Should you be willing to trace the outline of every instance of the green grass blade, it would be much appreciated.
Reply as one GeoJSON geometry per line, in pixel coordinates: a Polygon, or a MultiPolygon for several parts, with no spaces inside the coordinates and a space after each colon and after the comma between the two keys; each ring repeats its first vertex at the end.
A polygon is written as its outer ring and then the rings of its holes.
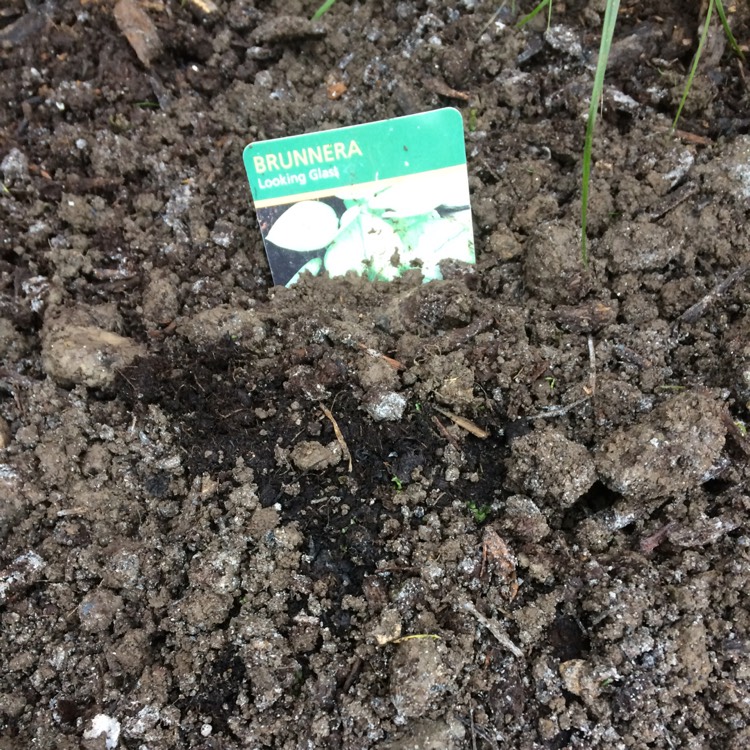
{"type": "Polygon", "coordinates": [[[590,185],[593,138],[599,102],[602,95],[606,68],[616,24],[619,7],[619,0],[607,0],[602,29],[599,54],[592,91],[585,137],[583,160],[582,188],[581,227],[581,252],[584,265],[588,265],[587,236],[588,201],[590,185]]]}
{"type": "Polygon", "coordinates": [[[679,106],[671,127],[672,133],[675,130],[696,74],[699,62],[703,52],[707,38],[712,14],[715,3],[715,0],[710,0],[707,11],[706,17],[698,47],[694,56],[686,83],[679,106]]]}
{"type": "Polygon", "coordinates": [[[518,21],[517,28],[522,28],[526,25],[547,6],[548,10],[548,28],[551,18],[552,0],[541,0],[533,10],[518,21]]]}
{"type": "Polygon", "coordinates": [[[318,9],[313,15],[311,20],[315,21],[322,17],[331,7],[335,4],[336,0],[326,0],[318,9]]]}
{"type": "Polygon", "coordinates": [[[745,55],[743,51],[739,46],[729,26],[723,4],[722,0],[715,0],[717,13],[719,15],[725,35],[734,53],[743,61],[745,60],[745,55]]]}

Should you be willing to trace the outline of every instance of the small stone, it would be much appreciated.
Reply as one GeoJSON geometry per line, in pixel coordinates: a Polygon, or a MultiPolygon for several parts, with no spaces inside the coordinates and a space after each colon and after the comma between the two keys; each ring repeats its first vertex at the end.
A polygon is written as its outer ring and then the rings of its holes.
{"type": "Polygon", "coordinates": [[[586,706],[593,706],[599,699],[603,689],[612,682],[621,679],[617,669],[611,666],[604,664],[595,665],[583,659],[572,659],[559,664],[559,672],[565,690],[579,697],[586,706]]]}
{"type": "Polygon", "coordinates": [[[519,70],[514,68],[510,68],[501,72],[495,80],[495,86],[497,87],[498,97],[501,103],[509,107],[520,107],[524,105],[528,98],[532,78],[531,74],[519,70]]]}
{"type": "Polygon", "coordinates": [[[489,249],[493,257],[500,261],[509,261],[518,258],[521,254],[523,250],[523,246],[515,237],[510,229],[504,227],[500,227],[492,233],[489,239],[489,249]]]}
{"type": "Polygon", "coordinates": [[[556,717],[551,718],[540,718],[538,722],[538,729],[541,739],[547,742],[551,742],[559,733],[559,726],[556,717]]]}
{"type": "Polygon", "coordinates": [[[364,407],[365,411],[376,421],[397,421],[401,420],[407,404],[406,398],[399,393],[387,390],[376,389],[368,394],[365,400],[364,407]]]}
{"type": "Polygon", "coordinates": [[[14,559],[6,569],[0,571],[0,604],[4,603],[8,597],[12,596],[39,580],[46,565],[45,561],[36,553],[30,550],[14,559]]]}
{"type": "Polygon", "coordinates": [[[42,361],[46,374],[59,384],[65,386],[81,384],[94,388],[104,388],[113,384],[117,372],[130,364],[137,357],[145,354],[145,348],[130,339],[112,332],[92,326],[69,325],[53,331],[43,339],[42,361]]]}
{"type": "Polygon", "coordinates": [[[374,357],[370,355],[365,355],[358,368],[358,374],[360,383],[364,389],[379,388],[390,389],[397,385],[399,380],[397,371],[380,357],[374,357]]]}
{"type": "Polygon", "coordinates": [[[154,269],[150,275],[149,283],[143,295],[143,317],[148,326],[155,328],[169,323],[176,317],[179,310],[178,288],[179,282],[177,275],[164,269],[154,269]]]}
{"type": "Polygon", "coordinates": [[[446,469],[445,476],[445,481],[451,483],[455,483],[460,477],[460,471],[456,466],[451,466],[446,469]]]}
{"type": "Polygon", "coordinates": [[[22,180],[28,178],[28,159],[18,148],[12,148],[4,158],[0,164],[0,170],[6,183],[15,180],[22,180]]]}
{"type": "Polygon", "coordinates": [[[403,723],[409,718],[415,718],[423,716],[425,712],[439,700],[440,696],[450,688],[452,681],[441,656],[439,642],[433,638],[426,636],[405,640],[398,644],[396,653],[392,661],[390,680],[390,688],[391,700],[397,712],[396,723],[403,723]]]}
{"type": "Polygon", "coordinates": [[[97,739],[104,735],[104,745],[107,750],[112,750],[118,746],[121,727],[120,722],[113,718],[105,714],[96,714],[91,721],[91,727],[83,732],[83,736],[84,740],[92,740],[97,739]]]}
{"type": "Polygon", "coordinates": [[[608,267],[615,273],[620,274],[630,272],[656,270],[666,267],[681,251],[681,240],[676,239],[666,228],[652,222],[642,223],[623,220],[613,225],[605,234],[601,242],[601,252],[608,258],[608,267]],[[638,248],[638,252],[632,252],[632,248],[638,248]]]}
{"type": "Polygon", "coordinates": [[[573,659],[559,664],[559,670],[563,683],[565,689],[575,695],[580,697],[584,690],[584,683],[590,679],[590,668],[587,662],[582,659],[573,659]]]}
{"type": "Polygon", "coordinates": [[[511,531],[517,536],[526,541],[539,542],[550,534],[550,528],[544,516],[539,508],[530,498],[520,495],[512,495],[507,501],[501,521],[501,528],[506,531],[511,531]]]}
{"type": "Polygon", "coordinates": [[[296,445],[290,454],[290,459],[297,468],[302,471],[319,471],[338,464],[341,459],[341,450],[337,443],[333,443],[325,446],[316,441],[302,441],[296,445]]]}
{"type": "Polygon", "coordinates": [[[456,363],[450,372],[450,376],[445,379],[435,391],[435,395],[439,402],[441,402],[452,408],[464,408],[473,402],[474,384],[474,373],[470,367],[456,363]]]}
{"type": "Polygon", "coordinates": [[[11,439],[11,432],[10,427],[8,423],[4,418],[0,417],[0,451],[6,448],[10,445],[11,439]]]}
{"type": "Polygon", "coordinates": [[[117,613],[123,606],[123,599],[107,589],[96,589],[85,597],[78,606],[78,615],[82,629],[89,632],[100,633],[108,629],[114,620],[117,613]]]}
{"type": "Polygon", "coordinates": [[[124,547],[107,549],[106,565],[103,578],[106,585],[115,588],[133,589],[137,587],[141,571],[141,564],[137,549],[124,547]]]}
{"type": "Polygon", "coordinates": [[[379,620],[370,633],[376,644],[381,647],[398,639],[402,633],[402,622],[401,617],[397,609],[393,608],[387,608],[381,614],[379,620]]]}

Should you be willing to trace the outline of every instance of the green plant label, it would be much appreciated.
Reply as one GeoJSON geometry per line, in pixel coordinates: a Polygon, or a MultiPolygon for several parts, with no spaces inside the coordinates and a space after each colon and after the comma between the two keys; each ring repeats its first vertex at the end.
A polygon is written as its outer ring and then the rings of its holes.
{"type": "Polygon", "coordinates": [[[410,269],[419,268],[425,281],[441,279],[440,261],[453,260],[474,263],[475,257],[462,118],[456,108],[445,109],[344,128],[254,143],[244,149],[244,163],[275,284],[293,285],[302,273],[340,275],[353,272],[373,280],[391,281],[410,269]]]}

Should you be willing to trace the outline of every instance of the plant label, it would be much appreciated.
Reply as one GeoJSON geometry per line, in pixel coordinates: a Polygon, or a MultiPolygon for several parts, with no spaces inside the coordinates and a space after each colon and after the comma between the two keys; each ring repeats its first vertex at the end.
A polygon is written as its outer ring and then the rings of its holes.
{"type": "Polygon", "coordinates": [[[425,281],[442,278],[439,262],[452,259],[473,264],[475,256],[462,118],[458,109],[445,109],[350,127],[253,143],[244,149],[244,162],[274,281],[290,287],[305,272],[338,276],[351,272],[374,280],[391,281],[410,269],[419,268],[425,281]]]}

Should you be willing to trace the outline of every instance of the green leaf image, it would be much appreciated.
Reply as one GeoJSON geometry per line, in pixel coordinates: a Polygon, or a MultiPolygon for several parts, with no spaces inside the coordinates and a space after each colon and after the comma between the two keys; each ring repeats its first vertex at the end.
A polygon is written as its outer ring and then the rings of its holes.
{"type": "Polygon", "coordinates": [[[399,232],[403,242],[404,250],[400,257],[402,265],[410,266],[421,265],[422,273],[425,281],[441,279],[442,275],[439,268],[439,263],[444,260],[452,259],[469,263],[475,263],[475,255],[469,211],[457,213],[448,217],[442,217],[436,212],[432,212],[417,220],[398,224],[399,232]]]}
{"type": "Polygon", "coordinates": [[[323,267],[330,276],[342,276],[350,271],[373,280],[391,281],[410,269],[420,268],[425,281],[442,279],[439,263],[450,258],[472,264],[475,258],[468,183],[464,180],[456,180],[453,174],[415,175],[380,187],[377,183],[340,189],[336,195],[346,209],[338,220],[332,207],[319,201],[303,201],[290,207],[271,228],[268,239],[284,248],[296,251],[323,249],[322,268],[319,259],[305,259],[306,263],[287,284],[295,284],[303,270],[317,275],[323,267]]]}
{"type": "Polygon", "coordinates": [[[302,274],[307,273],[311,274],[313,276],[317,276],[323,268],[323,258],[313,258],[301,267],[284,286],[290,287],[298,282],[302,274]]]}
{"type": "Polygon", "coordinates": [[[391,280],[399,276],[399,268],[394,263],[403,251],[403,246],[392,225],[380,218],[357,207],[346,211],[341,221],[342,229],[325,254],[325,268],[331,276],[340,276],[352,271],[360,275],[366,274],[370,279],[391,280]]]}

